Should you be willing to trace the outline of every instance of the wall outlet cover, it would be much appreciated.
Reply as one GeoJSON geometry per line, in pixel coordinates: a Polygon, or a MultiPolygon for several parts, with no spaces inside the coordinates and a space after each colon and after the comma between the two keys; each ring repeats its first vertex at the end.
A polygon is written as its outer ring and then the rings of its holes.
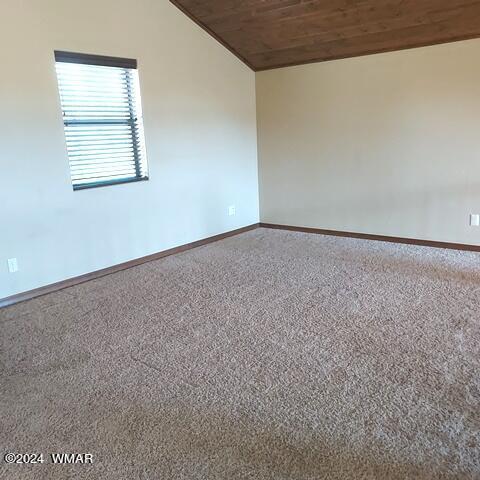
{"type": "Polygon", "coordinates": [[[231,216],[237,215],[236,214],[236,209],[235,205],[231,205],[230,207],[229,205],[228,211],[228,215],[231,216]]]}
{"type": "Polygon", "coordinates": [[[8,268],[10,273],[14,273],[18,271],[18,263],[16,258],[12,258],[8,259],[8,268]]]}
{"type": "Polygon", "coordinates": [[[470,225],[473,226],[480,226],[480,215],[478,214],[471,214],[470,217],[470,225]]]}

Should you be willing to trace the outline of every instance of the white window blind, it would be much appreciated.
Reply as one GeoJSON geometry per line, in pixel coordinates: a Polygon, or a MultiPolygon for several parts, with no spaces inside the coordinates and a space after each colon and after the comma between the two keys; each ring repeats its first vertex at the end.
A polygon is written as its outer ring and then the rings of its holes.
{"type": "Polygon", "coordinates": [[[140,92],[138,74],[135,60],[113,58],[63,52],[55,52],[56,68],[72,182],[74,190],[148,179],[140,92]]]}

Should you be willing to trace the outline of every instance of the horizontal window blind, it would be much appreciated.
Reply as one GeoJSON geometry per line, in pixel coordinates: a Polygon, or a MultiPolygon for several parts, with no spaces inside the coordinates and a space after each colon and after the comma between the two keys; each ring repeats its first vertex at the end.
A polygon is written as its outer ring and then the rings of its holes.
{"type": "Polygon", "coordinates": [[[65,135],[73,188],[79,189],[146,179],[148,178],[139,83],[137,70],[128,65],[128,60],[120,59],[118,65],[109,57],[94,57],[61,52],[56,54],[56,68],[63,116],[65,135]],[[105,58],[105,66],[101,61],[105,58]]]}

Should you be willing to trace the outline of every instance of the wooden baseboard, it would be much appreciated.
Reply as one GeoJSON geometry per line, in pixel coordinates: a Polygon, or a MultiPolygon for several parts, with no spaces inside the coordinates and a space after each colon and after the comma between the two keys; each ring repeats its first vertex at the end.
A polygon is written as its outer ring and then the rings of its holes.
{"type": "Polygon", "coordinates": [[[407,238],[378,235],[341,231],[305,227],[301,227],[266,223],[260,223],[260,227],[266,228],[318,234],[353,238],[387,242],[431,247],[435,248],[450,249],[468,251],[480,252],[480,245],[475,245],[454,243],[435,241],[407,238]]]}
{"type": "Polygon", "coordinates": [[[82,283],[91,280],[98,278],[145,263],[179,253],[255,229],[259,227],[309,233],[387,242],[466,251],[480,252],[480,246],[476,245],[453,243],[397,237],[331,230],[296,226],[265,223],[259,223],[231,231],[160,252],[109,267],[42,287],[15,295],[0,299],[0,308],[8,306],[82,283]]]}
{"type": "Polygon", "coordinates": [[[66,288],[91,280],[95,279],[151,261],[156,260],[224,239],[233,236],[258,228],[258,223],[241,228],[176,247],[160,252],[126,262],[62,281],[1,299],[0,300],[0,308],[8,306],[66,288]]]}

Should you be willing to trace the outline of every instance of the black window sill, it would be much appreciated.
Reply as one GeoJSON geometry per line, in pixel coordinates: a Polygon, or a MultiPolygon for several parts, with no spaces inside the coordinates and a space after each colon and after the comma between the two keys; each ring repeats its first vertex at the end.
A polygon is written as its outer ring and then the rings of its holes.
{"type": "Polygon", "coordinates": [[[73,188],[74,191],[83,190],[94,188],[124,184],[132,183],[141,181],[145,181],[149,180],[149,177],[137,177],[133,178],[121,179],[101,182],[95,182],[79,185],[74,185],[73,188]]]}

